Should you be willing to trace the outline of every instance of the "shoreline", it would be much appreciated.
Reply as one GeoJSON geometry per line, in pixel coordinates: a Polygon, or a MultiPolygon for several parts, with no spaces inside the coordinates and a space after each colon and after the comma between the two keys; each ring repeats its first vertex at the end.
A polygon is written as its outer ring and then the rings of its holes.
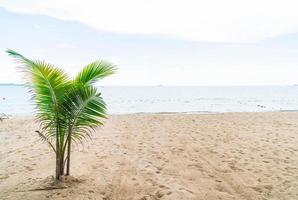
{"type": "MultiPolygon", "coordinates": [[[[298,110],[279,110],[275,111],[251,111],[227,112],[218,112],[204,111],[200,111],[182,112],[144,112],[126,113],[122,113],[110,114],[106,114],[109,116],[113,116],[140,115],[180,115],[178,114],[185,115],[215,115],[230,114],[255,113],[294,113],[298,112],[298,110]]],[[[33,118],[36,116],[32,115],[8,115],[10,114],[6,115],[9,116],[11,118],[20,117],[24,117],[33,118]]]]}

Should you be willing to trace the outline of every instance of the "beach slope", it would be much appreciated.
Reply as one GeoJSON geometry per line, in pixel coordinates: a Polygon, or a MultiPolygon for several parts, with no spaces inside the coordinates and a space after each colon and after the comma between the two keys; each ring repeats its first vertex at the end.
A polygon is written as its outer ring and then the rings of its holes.
{"type": "Polygon", "coordinates": [[[53,182],[52,176],[55,169],[54,154],[45,143],[41,142],[38,136],[34,131],[39,127],[32,117],[16,117],[0,122],[0,199],[23,200],[63,199],[70,200],[94,199],[105,200],[151,200],[162,199],[166,200],[183,199],[210,200],[214,199],[231,200],[254,200],[259,199],[282,200],[289,200],[298,199],[298,113],[294,112],[284,113],[275,113],[235,113],[202,115],[196,114],[164,114],[112,115],[107,121],[104,127],[97,129],[93,136],[93,140],[86,142],[84,146],[80,145],[76,146],[72,155],[71,166],[72,177],[65,179],[63,183],[57,186],[53,182]]]}

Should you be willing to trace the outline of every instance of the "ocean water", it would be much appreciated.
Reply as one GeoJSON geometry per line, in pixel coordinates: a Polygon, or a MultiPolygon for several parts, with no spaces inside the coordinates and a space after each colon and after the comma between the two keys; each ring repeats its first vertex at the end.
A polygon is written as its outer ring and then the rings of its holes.
{"type": "MultiPolygon", "coordinates": [[[[298,110],[298,86],[224,86],[216,87],[212,86],[208,87],[203,86],[183,87],[185,86],[147,87],[100,87],[99,88],[108,107],[108,113],[113,114],[144,113],[169,113],[173,112],[194,113],[211,113],[234,112],[255,112],[278,111],[294,111],[298,110]]],[[[12,115],[34,115],[34,107],[26,88],[16,85],[0,85],[0,113],[4,113],[12,115]]]]}

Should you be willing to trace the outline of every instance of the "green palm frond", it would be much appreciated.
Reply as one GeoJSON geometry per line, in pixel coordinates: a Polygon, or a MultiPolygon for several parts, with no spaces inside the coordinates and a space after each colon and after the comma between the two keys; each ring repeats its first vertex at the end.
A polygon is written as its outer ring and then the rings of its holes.
{"type": "MultiPolygon", "coordinates": [[[[65,90],[69,87],[70,83],[68,76],[61,69],[57,68],[50,64],[43,61],[35,61],[31,60],[12,50],[7,50],[7,53],[12,56],[22,65],[21,69],[25,74],[27,78],[27,84],[30,88],[30,92],[33,94],[33,98],[35,101],[38,119],[43,122],[42,131],[47,130],[47,136],[54,136],[57,132],[57,123],[61,124],[59,125],[59,130],[62,134],[63,124],[65,124],[60,122],[64,120],[63,115],[60,114],[60,106],[64,99],[65,90]]],[[[63,140],[63,134],[60,139],[62,143],[63,140]]]]}
{"type": "Polygon", "coordinates": [[[103,78],[113,74],[116,72],[116,66],[108,62],[104,61],[94,61],[83,68],[83,70],[76,76],[75,81],[82,84],[92,84],[97,81],[103,78]]]}
{"type": "Polygon", "coordinates": [[[77,86],[69,90],[67,95],[66,100],[63,106],[67,115],[69,122],[75,131],[74,133],[76,133],[84,130],[84,128],[88,127],[88,129],[102,124],[101,119],[106,117],[106,106],[100,94],[95,87],[91,86],[77,86]]]}
{"type": "Polygon", "coordinates": [[[96,88],[92,86],[86,86],[79,84],[74,84],[68,91],[67,95],[65,97],[65,101],[63,104],[64,112],[68,121],[68,139],[63,148],[63,152],[64,151],[68,142],[73,141],[83,143],[83,139],[91,138],[91,133],[95,126],[102,125],[102,119],[106,117],[106,107],[104,102],[101,97],[100,93],[98,93],[96,88]]]}
{"type": "Polygon", "coordinates": [[[32,87],[30,91],[34,93],[34,98],[40,110],[57,109],[59,104],[63,99],[63,94],[65,93],[65,89],[69,86],[70,82],[68,77],[66,73],[64,73],[62,69],[57,68],[50,64],[43,61],[35,61],[31,60],[12,50],[7,50],[7,53],[15,58],[19,63],[23,64],[22,71],[26,73],[30,87],[32,87]]]}

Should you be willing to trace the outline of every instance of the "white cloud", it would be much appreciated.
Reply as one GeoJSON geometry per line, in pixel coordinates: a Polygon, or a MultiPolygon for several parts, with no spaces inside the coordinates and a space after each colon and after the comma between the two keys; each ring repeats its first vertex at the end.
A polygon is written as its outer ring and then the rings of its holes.
{"type": "Polygon", "coordinates": [[[87,0],[83,1],[69,0],[31,0],[27,1],[19,0],[0,0],[0,6],[12,11],[31,14],[39,14],[46,15],[62,19],[79,21],[98,30],[134,34],[152,34],[197,41],[226,42],[253,42],[282,34],[294,32],[298,31],[298,1],[294,0],[210,0],[128,0],[125,1],[117,0],[102,1],[100,0],[87,0]]]}

